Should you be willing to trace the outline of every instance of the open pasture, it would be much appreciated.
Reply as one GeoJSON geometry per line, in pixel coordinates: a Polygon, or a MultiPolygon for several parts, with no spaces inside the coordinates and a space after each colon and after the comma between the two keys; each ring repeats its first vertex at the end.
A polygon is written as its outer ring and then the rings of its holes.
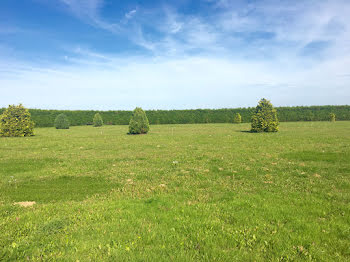
{"type": "Polygon", "coordinates": [[[0,261],[14,260],[119,261],[296,261],[350,261],[350,122],[317,122],[281,123],[279,133],[249,134],[249,124],[152,125],[149,135],[127,136],[128,126],[104,126],[100,128],[89,126],[72,127],[68,130],[57,130],[53,128],[36,128],[34,138],[0,138],[0,261]],[[36,201],[32,207],[22,207],[13,203],[25,201],[36,201]]]}

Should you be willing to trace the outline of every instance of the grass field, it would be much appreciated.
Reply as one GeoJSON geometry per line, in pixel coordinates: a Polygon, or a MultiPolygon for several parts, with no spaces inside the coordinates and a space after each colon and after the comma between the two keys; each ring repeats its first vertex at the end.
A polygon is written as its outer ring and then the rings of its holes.
{"type": "Polygon", "coordinates": [[[253,134],[248,132],[249,124],[164,125],[152,126],[149,135],[127,136],[128,126],[74,127],[68,130],[57,130],[53,128],[39,128],[35,130],[36,136],[28,138],[0,138],[0,261],[22,260],[115,261],[293,261],[305,260],[324,261],[350,261],[350,122],[302,122],[298,123],[282,123],[278,133],[253,134]],[[36,201],[33,207],[23,207],[13,204],[21,201],[36,201]]]}

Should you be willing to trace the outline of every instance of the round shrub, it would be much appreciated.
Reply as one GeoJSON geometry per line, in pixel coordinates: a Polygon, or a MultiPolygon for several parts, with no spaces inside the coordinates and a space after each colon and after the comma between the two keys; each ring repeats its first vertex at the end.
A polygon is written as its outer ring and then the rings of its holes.
{"type": "Polygon", "coordinates": [[[57,116],[55,120],[54,125],[56,129],[69,129],[69,121],[66,115],[62,113],[57,116]]]}
{"type": "Polygon", "coordinates": [[[98,113],[96,113],[93,118],[93,126],[95,127],[99,127],[103,125],[103,120],[100,114],[98,113]]]}
{"type": "Polygon", "coordinates": [[[276,108],[274,108],[270,101],[263,98],[259,102],[254,112],[253,113],[251,120],[251,131],[254,132],[277,132],[279,123],[278,121],[276,108]]]}
{"type": "Polygon", "coordinates": [[[149,130],[149,122],[147,117],[145,111],[140,108],[136,107],[134,111],[129,123],[129,134],[146,134],[149,130]]]}
{"type": "Polygon", "coordinates": [[[16,137],[33,136],[34,123],[31,119],[31,116],[28,109],[24,108],[22,104],[17,105],[19,106],[14,105],[10,105],[3,113],[0,117],[0,136],[7,137],[16,137]]]}
{"type": "Polygon", "coordinates": [[[238,113],[236,113],[234,117],[234,123],[237,123],[238,124],[242,122],[242,119],[240,114],[238,113]]]}
{"type": "Polygon", "coordinates": [[[334,113],[330,113],[329,115],[329,119],[331,122],[335,122],[336,120],[336,115],[334,113]]]}

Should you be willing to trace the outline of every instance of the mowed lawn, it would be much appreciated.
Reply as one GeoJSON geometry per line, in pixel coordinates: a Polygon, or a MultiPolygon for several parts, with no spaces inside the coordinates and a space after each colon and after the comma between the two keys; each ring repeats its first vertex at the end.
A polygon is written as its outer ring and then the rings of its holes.
{"type": "Polygon", "coordinates": [[[227,261],[350,261],[350,122],[301,122],[297,123],[281,123],[279,133],[259,134],[248,133],[249,125],[220,124],[166,125],[151,126],[149,135],[127,136],[128,126],[72,127],[68,130],[57,130],[53,128],[36,128],[36,137],[24,138],[0,138],[0,260],[49,261],[227,261]],[[33,207],[22,207],[13,203],[22,201],[36,201],[33,207]]]}

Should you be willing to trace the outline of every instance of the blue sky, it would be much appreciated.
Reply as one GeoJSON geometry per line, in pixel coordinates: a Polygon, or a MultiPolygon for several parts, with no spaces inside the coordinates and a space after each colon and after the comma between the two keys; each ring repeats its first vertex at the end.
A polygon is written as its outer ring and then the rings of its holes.
{"type": "Polygon", "coordinates": [[[261,97],[269,98],[276,106],[350,104],[350,0],[307,0],[303,1],[279,0],[217,0],[190,1],[184,0],[168,1],[60,0],[0,0],[0,107],[20,103],[31,108],[76,109],[94,109],[98,110],[129,109],[139,106],[148,109],[223,108],[255,106],[261,97]]]}

